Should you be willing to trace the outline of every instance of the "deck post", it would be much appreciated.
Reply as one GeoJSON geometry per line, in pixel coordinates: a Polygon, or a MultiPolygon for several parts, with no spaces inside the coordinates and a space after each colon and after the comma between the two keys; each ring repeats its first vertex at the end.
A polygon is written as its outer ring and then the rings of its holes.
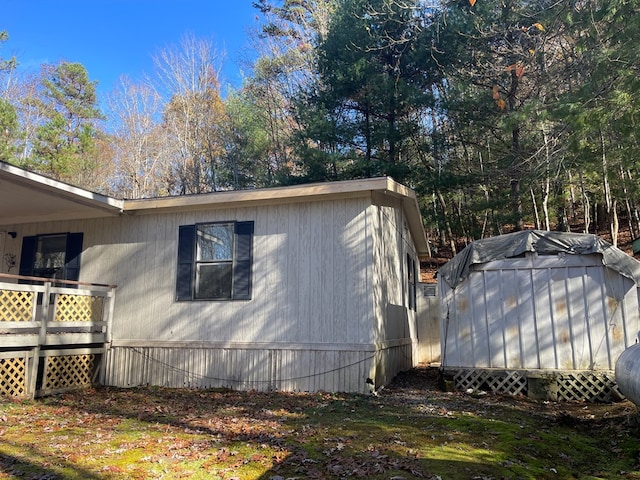
{"type": "Polygon", "coordinates": [[[111,287],[105,298],[106,298],[106,304],[103,313],[103,321],[106,320],[105,340],[103,346],[103,350],[100,364],[98,381],[100,385],[104,385],[106,377],[106,371],[107,353],[111,346],[112,337],[113,308],[115,296],[115,287],[111,287]]]}
{"type": "MultiPolygon", "coordinates": [[[[39,340],[37,345],[33,347],[28,383],[27,393],[32,398],[35,396],[37,384],[37,380],[40,360],[40,352],[41,346],[45,344],[49,316],[50,294],[51,282],[45,282],[43,286],[44,290],[42,294],[42,304],[39,315],[36,312],[36,317],[34,320],[39,323],[39,340]]],[[[37,302],[37,292],[36,294],[36,304],[37,302]]],[[[38,312],[37,308],[33,311],[38,312]]]]}

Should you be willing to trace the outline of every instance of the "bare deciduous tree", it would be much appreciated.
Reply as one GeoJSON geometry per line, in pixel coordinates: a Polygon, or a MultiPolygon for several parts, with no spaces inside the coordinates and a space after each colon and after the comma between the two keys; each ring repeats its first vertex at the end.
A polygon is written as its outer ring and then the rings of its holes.
{"type": "Polygon", "coordinates": [[[111,136],[111,146],[113,153],[114,173],[112,189],[120,195],[129,198],[141,198],[166,195],[168,191],[169,166],[167,160],[166,143],[163,139],[163,133],[159,121],[162,111],[162,105],[160,97],[152,87],[146,84],[133,84],[129,78],[122,77],[118,88],[109,96],[109,104],[114,129],[111,136]]]}
{"type": "Polygon", "coordinates": [[[164,118],[164,130],[172,163],[172,167],[175,183],[173,190],[180,194],[205,192],[224,188],[218,181],[224,149],[221,131],[225,122],[224,106],[220,94],[219,72],[222,62],[222,56],[215,48],[211,40],[198,39],[191,34],[186,34],[178,46],[167,47],[154,57],[158,82],[157,91],[165,103],[164,118]]]}

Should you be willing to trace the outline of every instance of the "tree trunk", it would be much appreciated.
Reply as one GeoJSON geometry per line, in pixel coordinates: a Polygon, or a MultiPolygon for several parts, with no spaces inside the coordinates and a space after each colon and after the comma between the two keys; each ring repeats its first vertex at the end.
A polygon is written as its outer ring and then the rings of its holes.
{"type": "Polygon", "coordinates": [[[448,221],[449,216],[446,203],[443,195],[440,190],[437,190],[437,195],[442,209],[445,225],[447,235],[450,243],[450,247],[453,255],[457,255],[457,251],[455,242],[451,226],[449,220],[448,221]]]}
{"type": "Polygon", "coordinates": [[[541,227],[540,219],[536,200],[535,193],[532,187],[531,186],[530,191],[530,192],[535,219],[535,228],[539,230],[541,227]]]}
{"type": "Polygon", "coordinates": [[[601,153],[601,157],[603,176],[603,180],[604,198],[606,210],[606,219],[602,219],[609,223],[609,229],[612,239],[614,238],[614,229],[616,230],[615,235],[617,239],[617,227],[614,227],[614,223],[617,223],[617,215],[614,214],[614,203],[612,199],[610,188],[610,184],[608,176],[608,165],[603,131],[600,131],[601,153]]]}
{"type": "Polygon", "coordinates": [[[612,246],[617,247],[618,243],[619,225],[619,220],[617,212],[617,200],[613,200],[612,205],[612,212],[610,225],[611,231],[612,246]]]}
{"type": "MultiPolygon", "coordinates": [[[[512,210],[514,225],[516,230],[522,230],[524,227],[522,211],[521,186],[521,174],[518,167],[520,148],[520,129],[517,124],[512,127],[512,162],[510,168],[510,175],[512,210]]],[[[511,82],[509,92],[507,97],[509,105],[510,111],[515,111],[516,107],[516,96],[519,84],[519,78],[516,69],[511,69],[511,82]]]]}
{"type": "Polygon", "coordinates": [[[545,147],[545,181],[543,191],[543,196],[542,205],[544,216],[544,220],[545,230],[550,231],[550,218],[548,205],[550,196],[550,186],[551,182],[550,177],[550,157],[548,136],[545,129],[543,127],[542,130],[545,147]]]}
{"type": "Polygon", "coordinates": [[[633,211],[632,202],[629,196],[626,180],[626,175],[624,170],[621,165],[619,173],[621,184],[623,187],[625,206],[627,213],[628,223],[631,239],[635,239],[637,237],[633,220],[633,211]]]}
{"type": "Polygon", "coordinates": [[[591,207],[588,195],[585,188],[584,184],[584,180],[582,170],[579,170],[579,177],[581,193],[583,214],[584,220],[584,233],[589,233],[590,229],[591,213],[591,207]]]}
{"type": "Polygon", "coordinates": [[[574,223],[577,219],[576,198],[572,175],[571,170],[567,171],[569,185],[569,189],[571,206],[571,218],[574,223]]]}
{"type": "MultiPolygon", "coordinates": [[[[640,236],[640,214],[636,203],[632,201],[632,209],[633,213],[629,219],[630,224],[635,221],[635,231],[637,232],[636,236],[640,236]]],[[[627,169],[626,172],[626,177],[631,184],[633,181],[631,171],[627,169]]]]}

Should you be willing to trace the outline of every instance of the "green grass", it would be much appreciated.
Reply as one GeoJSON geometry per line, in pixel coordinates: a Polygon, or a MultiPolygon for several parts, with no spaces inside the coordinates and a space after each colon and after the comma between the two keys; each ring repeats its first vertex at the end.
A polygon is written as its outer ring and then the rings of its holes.
{"type": "Polygon", "coordinates": [[[436,479],[448,480],[479,479],[640,479],[640,437],[635,407],[629,403],[610,405],[533,403],[525,400],[493,396],[476,397],[427,389],[406,395],[401,389],[384,390],[380,396],[203,391],[148,388],[121,390],[102,388],[30,401],[0,400],[0,478],[49,479],[268,479],[305,478],[436,479]]]}

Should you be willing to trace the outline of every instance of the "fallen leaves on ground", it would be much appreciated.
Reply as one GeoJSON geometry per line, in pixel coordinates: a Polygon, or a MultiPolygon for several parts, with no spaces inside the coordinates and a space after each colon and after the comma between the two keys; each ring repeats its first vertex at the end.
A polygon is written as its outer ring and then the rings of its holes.
{"type": "Polygon", "coordinates": [[[582,478],[588,476],[604,478],[640,478],[636,407],[628,402],[607,405],[601,404],[535,402],[522,398],[491,394],[478,396],[437,390],[437,371],[426,366],[398,376],[394,383],[374,396],[325,393],[272,393],[151,388],[116,389],[100,388],[29,401],[0,400],[0,478],[53,479],[150,479],[154,478],[261,479],[265,480],[342,478],[417,479],[582,478]]]}

